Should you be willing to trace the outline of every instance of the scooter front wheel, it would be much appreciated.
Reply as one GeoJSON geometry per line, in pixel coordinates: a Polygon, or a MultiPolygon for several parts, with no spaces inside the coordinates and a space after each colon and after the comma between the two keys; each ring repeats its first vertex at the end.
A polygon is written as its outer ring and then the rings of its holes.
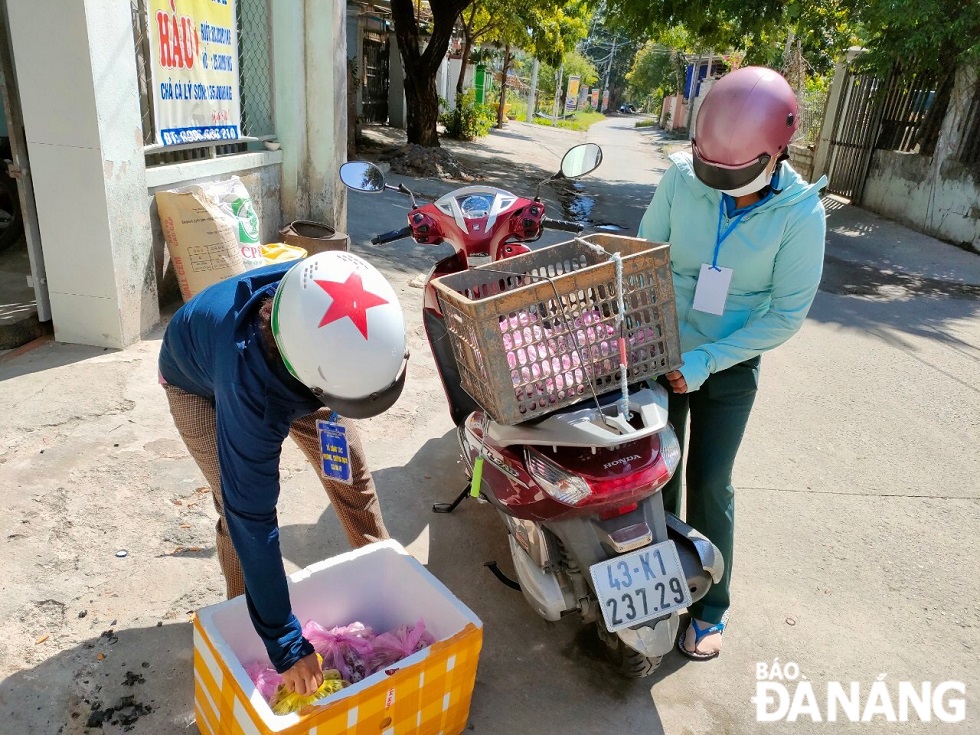
{"type": "Polygon", "coordinates": [[[603,642],[607,655],[619,674],[628,678],[644,678],[653,674],[663,660],[663,656],[649,657],[636,651],[624,643],[617,635],[608,633],[600,620],[595,623],[598,637],[603,642]]]}

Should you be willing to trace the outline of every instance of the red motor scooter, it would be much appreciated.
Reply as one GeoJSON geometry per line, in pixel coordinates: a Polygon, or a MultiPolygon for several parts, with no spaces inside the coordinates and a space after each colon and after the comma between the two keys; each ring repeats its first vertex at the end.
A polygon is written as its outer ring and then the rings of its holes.
{"type": "MultiPolygon", "coordinates": [[[[494,504],[508,528],[510,549],[518,582],[510,581],[493,563],[487,564],[500,580],[521,590],[531,607],[547,621],[578,613],[583,623],[594,626],[620,671],[631,678],[650,675],[678,638],[679,612],[704,595],[723,572],[722,555],[709,540],[665,509],[660,491],[677,468],[681,453],[676,434],[667,419],[667,392],[653,380],[625,386],[627,353],[644,356],[643,329],[625,327],[617,335],[607,324],[624,311],[622,280],[608,304],[567,314],[545,313],[546,309],[496,318],[489,331],[498,342],[502,335],[516,386],[523,377],[550,390],[550,397],[518,391],[519,411],[507,423],[491,419],[486,391],[514,392],[512,384],[481,385],[465,374],[473,361],[458,361],[450,338],[458,313],[446,314],[445,284],[477,271],[499,272],[501,278],[525,281],[553,268],[545,266],[514,274],[503,261],[533,252],[525,244],[538,240],[546,227],[580,234],[582,224],[546,218],[546,203],[483,185],[463,187],[421,207],[407,187],[386,185],[382,171],[368,162],[350,162],[341,167],[341,181],[355,191],[378,193],[393,189],[413,197],[406,227],[373,238],[374,245],[409,237],[422,244],[450,243],[456,252],[435,264],[424,285],[423,322],[446,393],[470,483],[452,503],[434,505],[434,512],[451,512],[470,493],[494,504]],[[600,376],[601,364],[613,363],[605,376],[600,376]],[[573,343],[570,360],[564,341],[573,343]]],[[[599,145],[585,144],[569,149],[555,178],[578,178],[596,169],[603,159],[599,145]]],[[[459,287],[477,300],[487,287],[459,287]]],[[[588,240],[576,238],[586,254],[590,247],[607,254],[588,240]]],[[[676,326],[671,289],[670,310],[676,326]]]]}

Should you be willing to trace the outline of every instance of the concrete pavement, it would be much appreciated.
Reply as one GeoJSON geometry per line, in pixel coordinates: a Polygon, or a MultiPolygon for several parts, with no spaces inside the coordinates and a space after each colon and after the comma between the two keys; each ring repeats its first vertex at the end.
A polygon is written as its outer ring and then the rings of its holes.
{"type": "MultiPolygon", "coordinates": [[[[802,333],[764,359],[761,390],[737,465],[738,511],[732,621],[721,658],[701,665],[671,654],[651,680],[628,682],[613,677],[573,618],[546,624],[531,612],[520,595],[498,584],[482,565],[491,558],[510,569],[503,526],[488,506],[467,502],[451,517],[431,515],[431,502],[452,498],[464,483],[442,394],[421,327],[419,277],[446,250],[405,243],[373,248],[369,236],[402,226],[406,204],[397,196],[350,195],[349,209],[354,250],[372,259],[389,276],[405,308],[413,356],[405,395],[388,414],[362,423],[389,529],[485,621],[485,641],[470,720],[473,732],[582,733],[971,733],[980,731],[976,561],[980,552],[980,380],[980,258],[831,199],[826,278],[802,333]],[[823,699],[827,681],[860,682],[863,703],[880,673],[894,696],[901,682],[965,681],[967,720],[961,724],[867,723],[755,722],[756,664],[795,662],[823,699]]],[[[0,365],[0,483],[7,491],[0,521],[3,634],[0,638],[0,732],[82,733],[94,701],[108,705],[126,693],[152,706],[133,733],[192,733],[189,611],[220,599],[222,585],[213,552],[213,514],[199,474],[177,438],[154,376],[160,334],[120,353],[52,344],[0,365]],[[143,672],[146,682],[130,688],[122,683],[128,670],[143,672]]],[[[655,131],[633,129],[631,118],[615,118],[583,134],[515,123],[479,142],[453,146],[460,158],[487,173],[489,182],[521,193],[556,169],[564,149],[585,139],[602,144],[606,155],[601,169],[581,182],[580,196],[594,198],[588,219],[634,231],[665,166],[655,131]]],[[[287,569],[299,568],[346,548],[335,516],[295,446],[284,448],[280,521],[287,569]]],[[[436,196],[456,185],[392,177],[436,196]]],[[[571,201],[545,187],[555,217],[571,201]]]]}

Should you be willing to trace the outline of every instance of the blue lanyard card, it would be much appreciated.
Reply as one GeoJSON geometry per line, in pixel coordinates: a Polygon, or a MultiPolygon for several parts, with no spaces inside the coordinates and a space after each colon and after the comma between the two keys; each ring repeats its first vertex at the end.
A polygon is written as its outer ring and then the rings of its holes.
{"type": "Polygon", "coordinates": [[[322,471],[324,479],[333,479],[348,485],[352,484],[349,448],[345,427],[331,421],[317,420],[316,425],[319,433],[322,462],[322,471]]]}

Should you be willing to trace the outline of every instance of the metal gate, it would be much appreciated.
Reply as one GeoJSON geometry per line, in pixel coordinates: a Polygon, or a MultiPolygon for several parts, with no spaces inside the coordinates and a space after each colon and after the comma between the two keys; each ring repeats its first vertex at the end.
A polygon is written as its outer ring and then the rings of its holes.
{"type": "Polygon", "coordinates": [[[861,199],[875,149],[891,150],[928,155],[933,155],[939,127],[946,110],[952,86],[952,75],[943,77],[933,72],[906,73],[897,63],[886,78],[846,71],[831,138],[827,172],[829,180],[828,190],[857,202],[861,199]]]}
{"type": "Polygon", "coordinates": [[[845,74],[843,87],[835,117],[835,125],[831,137],[827,171],[829,180],[828,191],[855,201],[859,201],[864,187],[881,121],[881,106],[876,93],[880,83],[876,76],[868,74],[855,74],[848,70],[845,74]]]}
{"type": "Polygon", "coordinates": [[[362,114],[366,122],[387,123],[389,110],[389,59],[390,53],[388,37],[371,33],[364,36],[363,43],[362,102],[362,114]]]}

